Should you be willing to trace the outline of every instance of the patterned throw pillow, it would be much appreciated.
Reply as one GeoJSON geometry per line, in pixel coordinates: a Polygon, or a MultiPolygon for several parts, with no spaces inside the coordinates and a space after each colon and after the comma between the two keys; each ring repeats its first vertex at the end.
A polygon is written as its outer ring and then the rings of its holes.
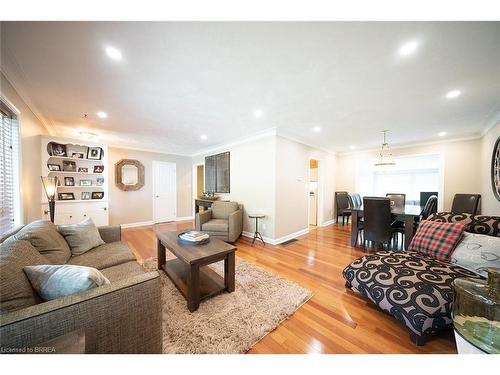
{"type": "Polygon", "coordinates": [[[461,223],[447,223],[425,220],[423,220],[420,224],[409,246],[408,250],[418,252],[444,262],[449,262],[453,251],[462,238],[465,228],[461,223]]]}
{"type": "Polygon", "coordinates": [[[469,233],[465,232],[462,240],[456,248],[451,257],[451,263],[460,266],[485,277],[488,277],[487,270],[489,268],[500,268],[500,238],[487,235],[469,233]]]}

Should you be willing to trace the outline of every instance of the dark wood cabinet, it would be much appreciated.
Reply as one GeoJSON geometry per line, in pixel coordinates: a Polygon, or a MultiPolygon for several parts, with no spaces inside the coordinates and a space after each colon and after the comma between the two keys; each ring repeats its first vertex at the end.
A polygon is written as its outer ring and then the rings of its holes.
{"type": "Polygon", "coordinates": [[[230,193],[230,152],[225,152],[215,155],[207,156],[205,159],[205,189],[207,192],[224,193],[230,193]]]}

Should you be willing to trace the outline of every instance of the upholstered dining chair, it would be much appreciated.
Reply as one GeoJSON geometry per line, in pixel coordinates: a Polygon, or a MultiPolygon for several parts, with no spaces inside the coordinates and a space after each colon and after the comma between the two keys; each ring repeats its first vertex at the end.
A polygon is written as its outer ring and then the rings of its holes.
{"type": "Polygon", "coordinates": [[[430,215],[437,212],[438,198],[436,195],[431,195],[433,196],[430,196],[420,214],[420,219],[423,220],[427,219],[430,215]]]}
{"type": "Polygon", "coordinates": [[[371,241],[378,245],[383,244],[390,246],[394,232],[394,228],[391,227],[392,222],[391,203],[389,198],[377,197],[364,197],[363,200],[364,222],[364,230],[363,243],[365,248],[366,241],[371,241]]]}
{"type": "Polygon", "coordinates": [[[226,201],[214,201],[210,209],[196,214],[195,219],[195,230],[203,232],[227,242],[234,242],[238,239],[242,232],[243,226],[243,207],[236,202],[226,201]]]}
{"type": "Polygon", "coordinates": [[[481,198],[481,194],[462,194],[458,193],[460,194],[455,194],[452,205],[451,212],[456,213],[467,213],[475,215],[479,213],[479,203],[481,198]]]}
{"type": "Polygon", "coordinates": [[[390,199],[390,204],[392,208],[398,210],[403,211],[405,206],[406,200],[406,195],[402,193],[388,193],[387,192],[386,197],[390,199]]]}
{"type": "Polygon", "coordinates": [[[342,225],[344,225],[344,220],[347,216],[347,222],[349,222],[349,217],[351,216],[351,212],[347,210],[350,208],[349,203],[349,196],[347,192],[343,191],[337,191],[339,192],[335,192],[335,196],[337,211],[337,224],[339,221],[339,216],[342,216],[342,225]]]}
{"type": "Polygon", "coordinates": [[[350,199],[353,208],[357,208],[361,207],[362,203],[362,200],[360,194],[356,193],[351,193],[353,194],[349,194],[350,199]]]}

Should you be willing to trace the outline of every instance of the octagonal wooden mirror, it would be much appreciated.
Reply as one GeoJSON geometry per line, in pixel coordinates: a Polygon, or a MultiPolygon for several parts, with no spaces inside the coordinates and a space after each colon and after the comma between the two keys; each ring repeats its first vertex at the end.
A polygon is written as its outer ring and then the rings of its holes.
{"type": "Polygon", "coordinates": [[[116,180],[115,182],[117,187],[124,191],[132,191],[141,189],[144,185],[145,175],[145,170],[143,164],[137,160],[131,159],[123,159],[115,164],[115,174],[116,180]]]}

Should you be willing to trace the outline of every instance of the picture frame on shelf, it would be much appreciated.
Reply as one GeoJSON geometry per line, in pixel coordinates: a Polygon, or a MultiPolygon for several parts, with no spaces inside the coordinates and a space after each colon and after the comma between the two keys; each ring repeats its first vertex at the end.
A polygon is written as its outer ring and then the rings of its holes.
{"type": "Polygon", "coordinates": [[[104,171],[104,165],[95,165],[93,169],[93,172],[96,173],[103,173],[104,171]]]}
{"type": "Polygon", "coordinates": [[[72,158],[83,159],[85,158],[85,156],[83,152],[72,152],[71,156],[72,158]]]}
{"type": "Polygon", "coordinates": [[[50,142],[48,145],[48,151],[51,156],[64,157],[68,156],[67,155],[66,149],[66,145],[55,142],[50,142]]]}
{"type": "Polygon", "coordinates": [[[70,192],[68,193],[58,193],[58,200],[64,201],[67,200],[75,200],[74,193],[70,192]]]}
{"type": "Polygon", "coordinates": [[[88,167],[79,167],[78,170],[79,173],[88,173],[88,167]]]}
{"type": "Polygon", "coordinates": [[[96,186],[103,186],[104,184],[104,178],[100,177],[99,176],[96,180],[96,186]]]}
{"type": "Polygon", "coordinates": [[[75,186],[74,177],[64,177],[64,186],[75,186]]]}
{"type": "Polygon", "coordinates": [[[79,185],[82,186],[92,186],[92,180],[88,179],[82,179],[79,181],[79,185]]]}
{"type": "Polygon", "coordinates": [[[91,198],[91,192],[82,192],[81,195],[81,199],[84,200],[90,200],[91,198]]]}
{"type": "Polygon", "coordinates": [[[92,196],[91,194],[92,199],[103,199],[104,195],[104,192],[100,191],[96,191],[92,192],[92,196]]]}
{"type": "Polygon", "coordinates": [[[89,147],[87,151],[87,159],[92,160],[101,160],[102,158],[103,151],[101,147],[89,147]]]}
{"type": "Polygon", "coordinates": [[[47,164],[48,170],[51,171],[61,171],[61,166],[58,164],[47,164]]]}
{"type": "Polygon", "coordinates": [[[63,171],[74,172],[76,172],[76,162],[72,161],[64,160],[63,163],[63,171]]]}

